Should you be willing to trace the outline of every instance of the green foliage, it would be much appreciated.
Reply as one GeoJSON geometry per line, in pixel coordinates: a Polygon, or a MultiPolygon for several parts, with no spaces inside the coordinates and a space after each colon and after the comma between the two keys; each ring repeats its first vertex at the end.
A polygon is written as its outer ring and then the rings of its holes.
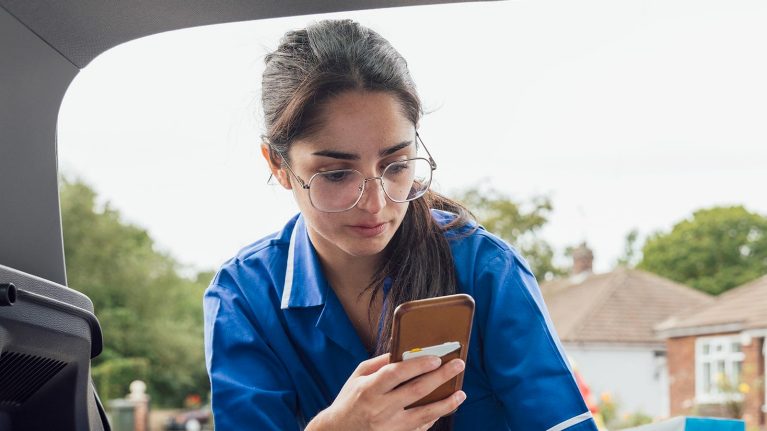
{"type": "Polygon", "coordinates": [[[639,233],[638,229],[633,229],[626,235],[623,255],[617,260],[617,265],[630,268],[636,266],[639,256],[639,252],[637,249],[637,244],[639,233]]]}
{"type": "Polygon", "coordinates": [[[609,392],[605,392],[601,394],[598,404],[598,411],[605,425],[606,424],[615,424],[618,419],[618,403],[609,392]]]}
{"type": "Polygon", "coordinates": [[[622,421],[618,427],[621,428],[630,428],[635,427],[653,422],[653,418],[650,416],[640,411],[641,412],[636,412],[625,415],[622,421]]]}
{"type": "Polygon", "coordinates": [[[654,420],[652,417],[640,411],[629,413],[624,413],[619,415],[620,407],[620,402],[614,398],[610,393],[605,392],[601,396],[598,405],[598,411],[602,418],[606,429],[619,429],[628,428],[650,423],[654,420]]]}
{"type": "Polygon", "coordinates": [[[565,270],[554,265],[553,260],[554,252],[551,246],[539,237],[538,232],[546,223],[553,208],[550,199],[546,197],[536,197],[525,203],[517,203],[504,194],[494,189],[484,190],[474,187],[462,191],[457,194],[456,199],[468,207],[475,215],[479,223],[489,231],[499,236],[516,247],[527,260],[536,276],[542,279],[565,274],[565,270]]]}
{"type": "Polygon", "coordinates": [[[742,418],[743,416],[745,404],[745,396],[748,392],[750,388],[746,383],[736,381],[734,382],[725,375],[721,373],[717,377],[717,384],[719,391],[724,397],[724,405],[727,417],[738,419],[742,418]]]}
{"type": "Polygon", "coordinates": [[[206,394],[208,389],[202,342],[202,294],[210,279],[212,273],[203,273],[193,280],[178,275],[179,265],[167,254],[155,250],[153,241],[145,230],[122,221],[119,213],[108,205],[98,207],[96,193],[84,183],[62,179],[60,191],[63,230],[68,284],[91,297],[104,334],[104,352],[94,360],[94,378],[104,398],[127,395],[129,381],[144,377],[155,405],[179,406],[188,393],[206,394]],[[136,372],[132,379],[128,374],[136,372]]]}
{"type": "Polygon", "coordinates": [[[127,389],[132,381],[137,380],[141,380],[146,381],[149,376],[149,361],[145,358],[115,358],[109,360],[103,361],[98,365],[94,366],[92,370],[92,377],[97,384],[97,388],[100,398],[107,400],[124,397],[127,389]]]}
{"type": "Polygon", "coordinates": [[[649,238],[642,249],[643,257],[638,267],[655,273],[712,294],[718,294],[747,282],[767,273],[767,217],[748,211],[740,205],[733,207],[716,207],[696,211],[691,218],[677,223],[669,233],[657,233],[649,238]]]}

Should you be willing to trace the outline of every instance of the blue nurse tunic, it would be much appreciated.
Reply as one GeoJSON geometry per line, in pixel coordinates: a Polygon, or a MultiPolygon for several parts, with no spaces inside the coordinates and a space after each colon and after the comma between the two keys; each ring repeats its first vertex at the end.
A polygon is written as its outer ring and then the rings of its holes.
{"type": "MultiPolygon", "coordinates": [[[[204,296],[206,363],[212,386],[212,407],[217,431],[240,430],[300,430],[317,414],[330,405],[358,364],[370,357],[325,277],[301,215],[297,215],[280,231],[245,248],[221,267],[204,296]]],[[[449,234],[458,283],[458,291],[472,296],[477,303],[463,385],[467,398],[455,414],[454,430],[595,431],[596,427],[577,387],[547,312],[537,283],[527,264],[514,249],[481,227],[466,236],[449,234]]],[[[431,214],[443,225],[452,218],[451,214],[435,210],[431,214]]]]}

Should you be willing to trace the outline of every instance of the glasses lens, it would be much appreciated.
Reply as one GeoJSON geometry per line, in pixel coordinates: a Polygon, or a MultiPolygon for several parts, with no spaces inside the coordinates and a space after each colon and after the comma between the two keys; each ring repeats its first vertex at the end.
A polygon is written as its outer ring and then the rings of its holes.
{"type": "Polygon", "coordinates": [[[403,202],[413,200],[423,195],[429,187],[432,177],[432,171],[430,162],[426,159],[420,158],[400,161],[388,165],[383,174],[383,187],[390,199],[396,202],[403,202]]]}
{"type": "Polygon", "coordinates": [[[335,170],[315,174],[310,181],[309,188],[309,197],[313,206],[321,211],[330,212],[338,212],[347,210],[351,208],[355,205],[361,194],[363,187],[364,177],[358,172],[354,170],[335,170]]]}

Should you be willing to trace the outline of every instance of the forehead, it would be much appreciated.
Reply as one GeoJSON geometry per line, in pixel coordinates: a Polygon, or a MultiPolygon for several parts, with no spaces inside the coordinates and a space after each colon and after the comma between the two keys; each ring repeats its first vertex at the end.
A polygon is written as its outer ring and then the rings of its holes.
{"type": "Polygon", "coordinates": [[[319,115],[319,128],[309,136],[299,140],[293,149],[303,151],[333,150],[362,155],[370,153],[377,153],[382,149],[406,141],[414,140],[416,126],[407,118],[399,101],[395,96],[387,92],[349,91],[337,96],[326,103],[319,115]]]}

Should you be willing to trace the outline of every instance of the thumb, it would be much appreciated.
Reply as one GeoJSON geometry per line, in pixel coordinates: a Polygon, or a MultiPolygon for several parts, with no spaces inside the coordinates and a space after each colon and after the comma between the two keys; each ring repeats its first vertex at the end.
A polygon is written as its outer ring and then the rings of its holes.
{"type": "Polygon", "coordinates": [[[374,373],[384,366],[388,364],[390,355],[388,352],[383,354],[367,360],[360,363],[354,373],[354,375],[361,376],[366,376],[374,373]]]}

